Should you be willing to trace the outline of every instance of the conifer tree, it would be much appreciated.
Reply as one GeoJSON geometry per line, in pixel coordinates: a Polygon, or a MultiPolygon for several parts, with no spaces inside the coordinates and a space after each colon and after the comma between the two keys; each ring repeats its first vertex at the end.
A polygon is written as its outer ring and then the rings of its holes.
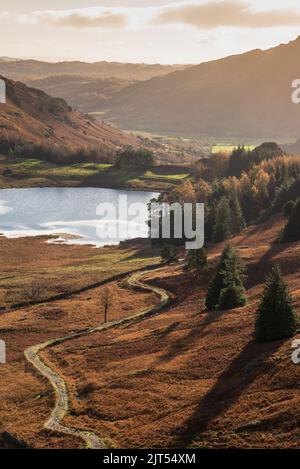
{"type": "Polygon", "coordinates": [[[246,302],[244,286],[244,269],[240,259],[235,250],[229,245],[227,245],[224,250],[220,259],[216,272],[209,285],[206,298],[206,306],[209,310],[228,309],[243,306],[246,302]]]}
{"type": "Polygon", "coordinates": [[[232,254],[225,260],[225,267],[222,273],[224,278],[224,284],[225,286],[220,293],[219,304],[218,302],[217,309],[220,310],[226,310],[235,308],[243,306],[246,304],[246,300],[244,284],[245,277],[244,270],[245,270],[240,259],[235,250],[232,250],[232,254]]]}
{"type": "Polygon", "coordinates": [[[231,233],[231,212],[228,200],[226,196],[223,196],[217,206],[214,225],[213,230],[213,234],[212,238],[213,242],[220,242],[228,239],[231,233]]]}
{"type": "Polygon", "coordinates": [[[296,202],[294,207],[290,215],[287,223],[282,233],[281,238],[281,242],[285,243],[286,242],[294,242],[300,240],[300,197],[296,202]]]}
{"type": "Polygon", "coordinates": [[[246,228],[246,223],[244,218],[242,209],[237,195],[235,193],[234,195],[231,202],[231,233],[234,234],[238,234],[246,228]]]}
{"type": "Polygon", "coordinates": [[[189,250],[186,255],[185,264],[185,270],[188,272],[193,272],[194,276],[198,278],[200,274],[202,269],[207,265],[207,252],[205,247],[201,247],[203,248],[189,250]]]}
{"type": "Polygon", "coordinates": [[[292,336],[296,333],[297,325],[296,317],[291,298],[286,284],[279,266],[275,265],[268,276],[267,275],[262,301],[258,311],[258,315],[255,327],[255,337],[258,342],[264,342],[284,339],[292,336]]]}

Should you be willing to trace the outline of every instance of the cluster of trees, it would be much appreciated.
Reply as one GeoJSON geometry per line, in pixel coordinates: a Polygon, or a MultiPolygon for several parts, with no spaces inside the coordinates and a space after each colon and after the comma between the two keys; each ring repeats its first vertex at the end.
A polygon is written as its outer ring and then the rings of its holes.
{"type": "MultiPolygon", "coordinates": [[[[200,202],[205,204],[205,242],[219,242],[229,239],[231,235],[239,234],[247,225],[267,218],[273,214],[282,211],[288,202],[285,213],[291,208],[291,204],[300,197],[300,158],[293,156],[280,156],[262,160],[259,164],[254,164],[248,172],[243,172],[239,177],[233,176],[215,179],[211,182],[204,179],[192,180],[186,180],[179,186],[169,193],[161,195],[157,201],[169,203],[178,202],[182,204],[186,202],[196,203],[200,202]]],[[[176,244],[180,244],[177,239],[176,244]]]]}
{"type": "Polygon", "coordinates": [[[0,134],[0,153],[13,157],[20,158],[34,158],[59,164],[73,164],[83,162],[106,163],[113,163],[115,159],[115,155],[114,152],[106,148],[84,147],[83,148],[63,146],[59,145],[41,144],[25,141],[12,137],[2,139],[0,134]]]}
{"type": "Polygon", "coordinates": [[[239,177],[243,171],[249,171],[250,168],[261,163],[263,160],[267,161],[284,155],[283,150],[274,142],[265,142],[251,151],[246,149],[242,145],[234,149],[228,161],[227,176],[234,176],[239,177]]]}
{"type": "Polygon", "coordinates": [[[269,161],[275,158],[284,156],[283,150],[274,142],[266,142],[251,151],[243,146],[239,146],[233,150],[231,154],[221,152],[211,154],[210,157],[203,160],[200,160],[193,165],[193,174],[196,180],[201,179],[212,181],[217,178],[223,178],[233,176],[240,177],[243,172],[248,172],[253,166],[258,165],[263,161],[269,161]]]}
{"type": "MultiPolygon", "coordinates": [[[[254,337],[257,342],[265,342],[279,340],[291,337],[297,332],[298,322],[289,290],[279,266],[275,265],[267,275],[261,301],[257,311],[257,318],[255,324],[254,337]]],[[[247,302],[245,283],[246,278],[244,265],[236,249],[227,243],[223,251],[214,274],[209,284],[205,301],[206,308],[211,311],[224,311],[245,306],[247,302]]],[[[203,272],[208,269],[207,250],[204,248],[187,251],[184,262],[184,270],[198,280],[203,272]]],[[[167,265],[177,263],[179,259],[178,251],[176,247],[169,244],[164,244],[161,253],[162,264],[167,265]]]]}
{"type": "MultiPolygon", "coordinates": [[[[291,242],[300,240],[300,157],[285,156],[280,148],[274,143],[261,145],[251,152],[242,147],[237,148],[230,156],[214,156],[210,162],[214,171],[208,171],[203,162],[197,165],[198,172],[194,173],[194,180],[188,180],[168,194],[162,194],[157,202],[205,203],[205,231],[206,243],[223,241],[240,232],[250,223],[264,219],[277,212],[283,211],[287,221],[280,237],[280,242],[291,242]]],[[[256,341],[262,342],[285,339],[296,334],[298,323],[289,290],[279,266],[275,265],[267,276],[261,302],[258,308],[254,334],[256,341]]],[[[245,306],[247,302],[245,284],[246,278],[245,269],[237,251],[227,243],[221,256],[214,274],[208,287],[205,303],[208,310],[226,310],[245,306]]],[[[207,267],[207,248],[186,252],[184,270],[198,279],[207,267]]],[[[168,245],[163,245],[162,258],[165,263],[177,262],[179,257],[174,241],[171,236],[168,245]]]]}
{"type": "MultiPolygon", "coordinates": [[[[291,297],[279,266],[275,265],[267,276],[261,302],[258,308],[254,334],[256,341],[263,342],[285,339],[294,336],[297,330],[298,323],[291,297]]],[[[205,304],[208,310],[220,310],[224,311],[245,306],[247,301],[246,296],[245,283],[246,277],[245,272],[245,268],[236,250],[228,244],[223,251],[216,270],[208,287],[205,304]]],[[[187,254],[185,268],[188,271],[192,270],[198,276],[207,265],[206,249],[202,247],[202,250],[191,251],[187,254]]]]}
{"type": "Polygon", "coordinates": [[[213,242],[219,242],[223,241],[227,239],[232,235],[240,233],[244,229],[246,228],[246,222],[244,218],[243,212],[240,204],[239,199],[236,193],[232,193],[230,198],[224,195],[217,204],[213,218],[212,234],[211,238],[213,242]]]}
{"type": "Polygon", "coordinates": [[[146,149],[135,149],[129,146],[124,149],[117,154],[115,165],[118,168],[126,169],[143,170],[150,168],[155,165],[155,161],[154,154],[150,151],[146,149]]]}

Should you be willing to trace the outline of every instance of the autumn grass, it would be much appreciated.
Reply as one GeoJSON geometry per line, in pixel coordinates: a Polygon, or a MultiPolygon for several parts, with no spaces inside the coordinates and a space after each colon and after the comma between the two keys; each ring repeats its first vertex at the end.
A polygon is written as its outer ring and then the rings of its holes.
{"type": "Polygon", "coordinates": [[[2,237],[0,241],[0,254],[2,269],[2,274],[0,278],[0,307],[7,308],[14,304],[28,301],[28,292],[37,287],[42,291],[39,299],[43,301],[50,297],[78,290],[87,286],[107,279],[119,274],[154,264],[159,263],[159,252],[150,248],[148,240],[131,241],[123,243],[119,246],[114,246],[99,248],[95,248],[88,246],[52,244],[47,243],[47,237],[41,237],[10,239],[2,237]]]}

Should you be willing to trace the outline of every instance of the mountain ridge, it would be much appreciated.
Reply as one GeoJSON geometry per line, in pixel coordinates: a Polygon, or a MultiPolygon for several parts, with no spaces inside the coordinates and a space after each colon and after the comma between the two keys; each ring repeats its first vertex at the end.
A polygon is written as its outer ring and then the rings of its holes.
{"type": "Polygon", "coordinates": [[[266,50],[254,49],[243,54],[233,55],[220,59],[202,63],[184,70],[174,72],[164,77],[156,77],[147,81],[130,85],[114,95],[108,104],[107,119],[126,129],[190,136],[223,138],[278,139],[293,139],[299,137],[298,123],[300,119],[300,107],[295,106],[291,101],[292,81],[300,76],[300,36],[296,40],[266,50]]]}

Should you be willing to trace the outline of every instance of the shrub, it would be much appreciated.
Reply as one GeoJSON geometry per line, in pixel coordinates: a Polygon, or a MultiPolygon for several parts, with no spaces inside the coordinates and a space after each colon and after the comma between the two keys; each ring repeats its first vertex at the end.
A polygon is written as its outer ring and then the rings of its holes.
{"type": "Polygon", "coordinates": [[[185,264],[185,270],[188,272],[193,272],[194,276],[198,278],[200,274],[202,269],[207,265],[207,252],[205,247],[203,247],[199,249],[189,250],[186,255],[185,264]]]}
{"type": "Polygon", "coordinates": [[[175,247],[168,244],[164,244],[164,245],[161,252],[161,262],[168,265],[174,263],[178,262],[178,257],[177,250],[175,247]]]}
{"type": "Polygon", "coordinates": [[[285,217],[288,218],[291,214],[295,206],[295,201],[291,200],[287,202],[286,203],[283,208],[283,212],[285,217]]]}

